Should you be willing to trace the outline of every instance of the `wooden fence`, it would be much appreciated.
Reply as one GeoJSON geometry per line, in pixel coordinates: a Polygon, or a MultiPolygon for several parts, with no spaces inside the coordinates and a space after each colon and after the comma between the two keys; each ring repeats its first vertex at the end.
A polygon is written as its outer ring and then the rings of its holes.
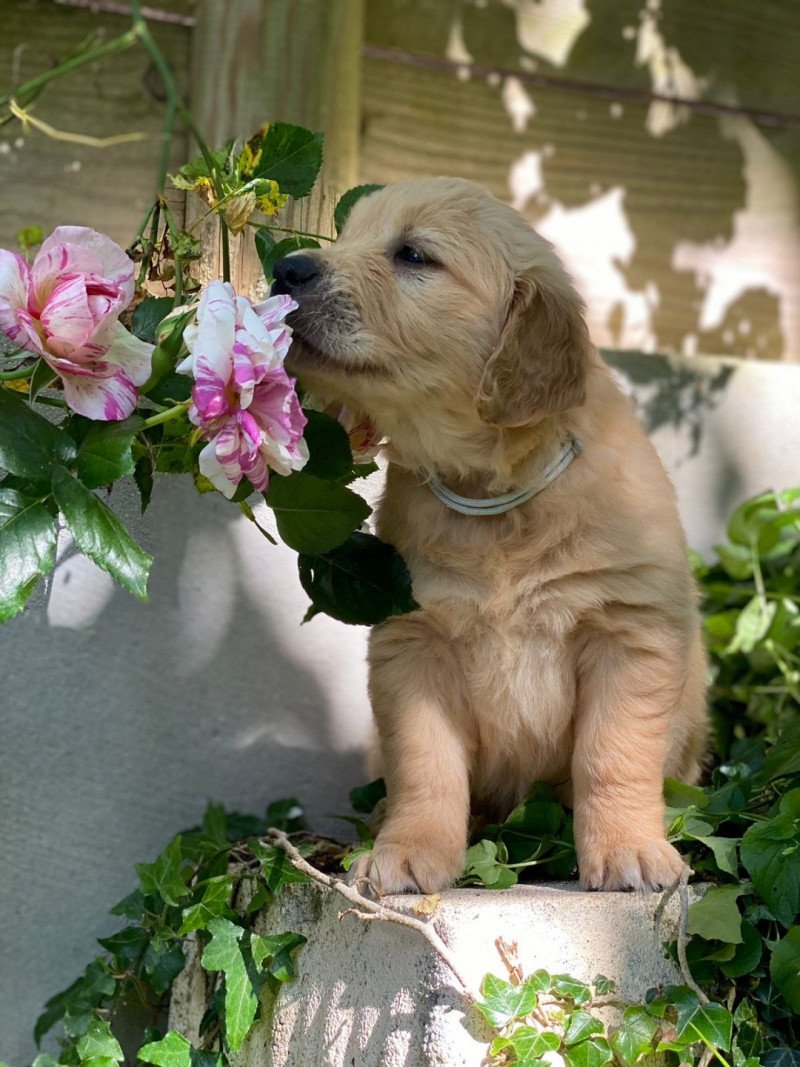
{"type": "MultiPolygon", "coordinates": [[[[472,177],[515,205],[556,245],[586,298],[594,341],[611,347],[800,361],[800,4],[791,0],[409,0],[158,0],[154,28],[206,132],[218,139],[231,133],[248,134],[261,120],[282,118],[325,129],[329,146],[326,195],[304,207],[304,220],[329,229],[332,197],[347,184],[448,173],[472,177]]],[[[102,136],[140,130],[149,139],[100,150],[46,138],[15,123],[0,129],[0,245],[9,246],[21,225],[86,222],[127,244],[152,192],[161,123],[160,84],[143,51],[134,49],[58,81],[37,101],[35,114],[59,129],[102,136]]],[[[125,2],[5,0],[0,45],[0,91],[67,53],[91,32],[119,33],[124,26],[125,2]]],[[[174,145],[176,165],[188,150],[180,140],[174,145]]]]}

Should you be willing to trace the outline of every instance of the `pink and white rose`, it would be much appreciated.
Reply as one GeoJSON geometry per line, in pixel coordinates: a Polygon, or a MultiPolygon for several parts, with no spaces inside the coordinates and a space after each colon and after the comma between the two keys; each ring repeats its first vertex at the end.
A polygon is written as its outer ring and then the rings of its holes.
{"type": "Polygon", "coordinates": [[[281,294],[254,305],[245,297],[237,295],[230,284],[215,280],[206,287],[199,304],[196,319],[183,331],[189,354],[176,368],[195,377],[189,417],[209,441],[198,457],[201,471],[223,495],[230,499],[244,476],[258,492],[267,489],[270,468],[283,476],[302,468],[308,460],[308,448],[302,436],[306,421],[295,390],[295,381],[288,376],[283,365],[291,340],[291,329],[283,320],[298,305],[289,297],[281,294]]]}
{"type": "Polygon", "coordinates": [[[66,402],[73,411],[95,420],[122,420],[134,411],[138,398],[137,388],[149,378],[153,347],[133,336],[119,322],[119,314],[129,306],[134,296],[134,265],[122,249],[109,238],[87,227],[61,226],[46,239],[30,267],[22,257],[0,248],[0,330],[15,344],[41,357],[62,380],[66,402]]]}

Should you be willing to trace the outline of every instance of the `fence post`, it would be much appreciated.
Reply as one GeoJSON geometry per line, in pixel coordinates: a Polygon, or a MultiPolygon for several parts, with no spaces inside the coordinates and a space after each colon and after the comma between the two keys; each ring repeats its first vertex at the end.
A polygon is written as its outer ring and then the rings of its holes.
{"type": "MultiPolygon", "coordinates": [[[[231,137],[248,138],[263,122],[288,121],[325,134],[325,154],[322,174],[312,195],[290,206],[273,222],[298,229],[332,234],[335,198],[357,181],[360,115],[361,55],[364,32],[364,0],[199,0],[194,40],[191,108],[200,129],[213,148],[231,137]]],[[[253,246],[251,231],[231,242],[232,282],[243,293],[253,292],[263,276],[253,246]]],[[[216,220],[211,219],[197,227],[207,252],[196,273],[202,282],[221,275],[218,243],[215,239],[216,220]]],[[[191,197],[186,209],[189,223],[203,212],[203,204],[191,197]]]]}

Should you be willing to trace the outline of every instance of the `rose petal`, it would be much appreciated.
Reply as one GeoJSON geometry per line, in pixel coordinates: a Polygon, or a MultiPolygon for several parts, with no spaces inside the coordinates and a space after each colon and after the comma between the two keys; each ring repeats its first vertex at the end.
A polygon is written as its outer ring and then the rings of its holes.
{"type": "Polygon", "coordinates": [[[57,227],[43,243],[33,262],[32,275],[37,310],[41,309],[61,275],[68,273],[90,274],[106,280],[119,288],[122,307],[126,307],[133,298],[135,288],[134,275],[134,266],[121,247],[106,236],[88,227],[72,226],[57,227]]]}
{"type": "Polygon", "coordinates": [[[152,371],[152,357],[154,349],[153,345],[145,342],[136,337],[117,321],[114,337],[110,347],[104,357],[105,361],[123,369],[126,375],[134,385],[141,386],[148,380],[152,371]]]}
{"type": "Polygon", "coordinates": [[[88,304],[84,277],[79,274],[72,274],[61,280],[54,286],[40,315],[40,320],[46,332],[46,347],[57,357],[68,358],[91,338],[95,330],[95,322],[88,304]]]}
{"type": "Polygon", "coordinates": [[[203,449],[198,456],[198,463],[200,471],[226,498],[231,499],[235,492],[238,482],[232,482],[228,477],[216,456],[216,439],[212,439],[203,449]]]}
{"type": "Polygon", "coordinates": [[[38,351],[42,348],[33,320],[27,310],[30,281],[30,271],[24,259],[16,254],[0,248],[0,331],[18,346],[38,351]]]}
{"type": "Polygon", "coordinates": [[[136,388],[122,369],[101,362],[93,367],[77,364],[67,359],[47,358],[48,364],[58,373],[63,383],[65,400],[70,408],[77,413],[91,419],[106,421],[119,421],[128,417],[135,409],[138,397],[136,388]]]}

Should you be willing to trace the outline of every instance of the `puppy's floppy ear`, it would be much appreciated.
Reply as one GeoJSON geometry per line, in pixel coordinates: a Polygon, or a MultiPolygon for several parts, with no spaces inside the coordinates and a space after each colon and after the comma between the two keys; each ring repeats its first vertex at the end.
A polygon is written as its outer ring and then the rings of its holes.
{"type": "Polygon", "coordinates": [[[583,316],[583,305],[566,277],[550,276],[542,269],[524,274],[517,279],[507,319],[498,344],[485,366],[477,397],[480,418],[489,425],[508,427],[531,425],[545,416],[581,404],[584,398],[586,367],[590,346],[587,328],[583,316]]]}

